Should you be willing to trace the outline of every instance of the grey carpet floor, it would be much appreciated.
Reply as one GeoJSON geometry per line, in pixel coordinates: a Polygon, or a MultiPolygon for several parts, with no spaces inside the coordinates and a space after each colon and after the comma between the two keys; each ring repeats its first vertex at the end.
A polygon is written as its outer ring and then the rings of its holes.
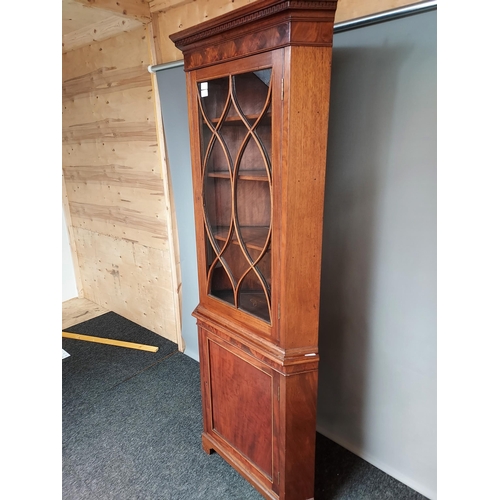
{"type": "MultiPolygon", "coordinates": [[[[160,346],[158,352],[153,353],[63,338],[63,348],[71,355],[62,361],[62,500],[257,500],[263,497],[217,454],[207,455],[201,449],[202,422],[199,363],[177,351],[176,345],[114,313],[108,313],[70,328],[66,331],[160,346]]],[[[315,500],[362,500],[376,499],[425,500],[423,496],[321,435],[317,435],[315,500]]]]}

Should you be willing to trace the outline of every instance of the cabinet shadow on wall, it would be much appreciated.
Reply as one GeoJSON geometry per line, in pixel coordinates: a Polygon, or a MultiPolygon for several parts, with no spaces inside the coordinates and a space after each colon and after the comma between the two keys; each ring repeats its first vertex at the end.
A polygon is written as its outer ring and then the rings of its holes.
{"type": "MultiPolygon", "coordinates": [[[[388,158],[393,113],[399,69],[410,49],[405,47],[375,48],[369,46],[352,48],[335,47],[334,37],[326,177],[322,261],[319,339],[318,431],[338,442],[337,436],[363,447],[364,412],[371,331],[371,294],[375,245],[377,237],[377,205],[380,197],[379,186],[385,174],[388,158]]],[[[347,472],[343,479],[350,478],[347,472]]]]}

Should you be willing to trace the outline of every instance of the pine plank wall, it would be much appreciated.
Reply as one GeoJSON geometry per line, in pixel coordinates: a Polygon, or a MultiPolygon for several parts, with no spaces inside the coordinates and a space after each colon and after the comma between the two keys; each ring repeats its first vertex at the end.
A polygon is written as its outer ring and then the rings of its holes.
{"type": "MultiPolygon", "coordinates": [[[[102,33],[92,42],[62,53],[62,90],[62,168],[63,178],[62,195],[79,296],[127,318],[178,344],[183,352],[180,317],[181,291],[180,260],[176,236],[175,208],[169,181],[168,155],[165,146],[154,76],[147,71],[148,65],[180,60],[182,56],[169,39],[170,34],[249,3],[253,0],[150,0],[149,5],[151,21],[138,26],[124,19],[125,32],[103,40],[102,33]]],[[[413,3],[407,0],[338,0],[336,22],[343,21],[413,3]]],[[[105,5],[97,0],[93,5],[105,5]]]]}
{"type": "Polygon", "coordinates": [[[175,271],[175,242],[172,236],[172,220],[167,182],[156,125],[156,105],[151,76],[147,69],[150,62],[150,41],[148,25],[126,33],[67,52],[63,56],[63,173],[73,246],[79,273],[77,280],[82,296],[139,324],[175,342],[180,335],[178,281],[175,271]]]}

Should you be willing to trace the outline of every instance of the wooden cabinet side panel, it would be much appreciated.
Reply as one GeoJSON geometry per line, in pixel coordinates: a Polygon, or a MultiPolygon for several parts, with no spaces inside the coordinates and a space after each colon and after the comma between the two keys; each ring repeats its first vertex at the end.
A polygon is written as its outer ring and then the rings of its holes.
{"type": "Polygon", "coordinates": [[[284,116],[282,209],[283,217],[280,247],[281,253],[280,297],[281,303],[281,323],[280,327],[281,345],[286,348],[311,347],[313,353],[317,348],[322,240],[327,139],[330,94],[331,48],[319,47],[290,47],[286,49],[284,103],[284,116]]]}
{"type": "Polygon", "coordinates": [[[315,460],[317,382],[318,378],[317,370],[302,373],[282,378],[281,401],[282,420],[284,424],[282,428],[280,455],[281,472],[280,477],[280,497],[289,500],[302,500],[314,498],[315,460]]]}

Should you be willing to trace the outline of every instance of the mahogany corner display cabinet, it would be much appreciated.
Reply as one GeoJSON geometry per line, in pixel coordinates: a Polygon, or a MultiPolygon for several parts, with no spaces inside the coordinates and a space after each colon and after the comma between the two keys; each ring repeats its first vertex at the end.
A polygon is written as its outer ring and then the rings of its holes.
{"type": "Polygon", "coordinates": [[[186,75],[195,212],[199,290],[200,302],[194,312],[198,326],[204,431],[200,439],[206,453],[217,452],[267,499],[304,500],[314,498],[314,482],[321,252],[333,30],[336,1],[258,0],[223,15],[169,36],[183,54],[186,75]]]}

